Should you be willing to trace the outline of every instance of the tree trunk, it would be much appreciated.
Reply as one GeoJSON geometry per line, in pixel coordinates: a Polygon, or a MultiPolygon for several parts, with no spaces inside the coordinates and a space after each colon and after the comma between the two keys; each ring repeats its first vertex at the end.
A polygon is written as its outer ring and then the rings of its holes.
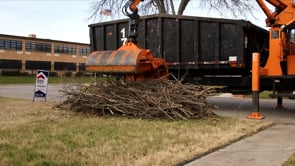
{"type": "Polygon", "coordinates": [[[178,11],[177,15],[183,15],[183,13],[186,7],[190,0],[181,0],[181,1],[178,11]]]}
{"type": "Polygon", "coordinates": [[[167,13],[165,7],[164,0],[155,0],[155,2],[158,8],[159,13],[162,14],[166,14],[167,13]]]}
{"type": "Polygon", "coordinates": [[[173,0],[170,0],[171,10],[172,8],[172,14],[175,15],[176,14],[175,11],[173,0]]]}

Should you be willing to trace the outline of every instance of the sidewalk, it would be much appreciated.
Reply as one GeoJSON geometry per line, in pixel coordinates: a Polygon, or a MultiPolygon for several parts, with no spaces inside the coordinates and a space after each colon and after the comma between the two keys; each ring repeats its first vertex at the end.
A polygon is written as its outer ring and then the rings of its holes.
{"type": "MultiPolygon", "coordinates": [[[[260,100],[260,106],[262,114],[267,117],[264,119],[272,121],[277,124],[269,128],[254,135],[241,140],[225,147],[186,164],[186,166],[238,166],[281,166],[295,151],[295,113],[294,100],[285,100],[284,105],[289,109],[285,110],[276,110],[272,109],[276,104],[276,100],[260,100]]],[[[240,99],[229,97],[227,98],[210,98],[210,102],[220,106],[220,109],[213,111],[219,115],[241,118],[246,118],[252,111],[252,103],[251,99],[240,99]]]]}
{"type": "Polygon", "coordinates": [[[232,144],[224,148],[202,157],[186,165],[187,166],[238,166],[279,166],[283,164],[295,151],[295,125],[284,125],[280,124],[271,127],[250,137],[246,138],[242,140],[232,144]]]}

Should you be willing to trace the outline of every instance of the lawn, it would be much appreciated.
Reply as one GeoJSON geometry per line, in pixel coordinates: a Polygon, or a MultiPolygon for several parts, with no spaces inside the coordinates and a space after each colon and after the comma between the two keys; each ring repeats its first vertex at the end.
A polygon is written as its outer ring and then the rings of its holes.
{"type": "Polygon", "coordinates": [[[245,137],[253,134],[271,125],[271,122],[264,121],[244,120],[220,117],[212,117],[199,120],[175,121],[132,119],[124,117],[100,117],[92,115],[86,115],[54,109],[55,103],[47,102],[37,102],[33,103],[29,100],[25,100],[6,98],[0,97],[1,112],[0,121],[0,165],[165,165],[174,165],[185,162],[231,143],[245,137]]]}
{"type": "MultiPolygon", "coordinates": [[[[34,76],[0,76],[0,84],[35,84],[36,80],[36,77],[34,76]]],[[[94,78],[89,76],[86,76],[82,77],[49,77],[48,82],[51,83],[84,83],[91,82],[94,78]]]]}

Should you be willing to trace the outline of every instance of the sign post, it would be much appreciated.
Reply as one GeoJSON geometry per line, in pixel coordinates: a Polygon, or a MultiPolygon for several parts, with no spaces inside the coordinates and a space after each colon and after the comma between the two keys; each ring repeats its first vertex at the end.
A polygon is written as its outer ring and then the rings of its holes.
{"type": "Polygon", "coordinates": [[[38,70],[36,76],[36,82],[35,86],[34,91],[33,103],[35,100],[35,98],[44,98],[46,103],[47,92],[48,82],[49,72],[44,70],[38,70]]]}

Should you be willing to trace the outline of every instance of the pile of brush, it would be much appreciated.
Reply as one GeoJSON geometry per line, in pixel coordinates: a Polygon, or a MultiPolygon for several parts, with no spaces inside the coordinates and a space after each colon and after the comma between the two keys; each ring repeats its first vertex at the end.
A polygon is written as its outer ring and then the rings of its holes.
{"type": "Polygon", "coordinates": [[[206,98],[208,95],[216,89],[212,88],[205,89],[201,86],[189,84],[182,84],[181,82],[174,80],[151,80],[139,82],[124,82],[113,79],[98,80],[89,85],[74,85],[63,89],[62,91],[66,98],[63,102],[57,105],[58,108],[80,112],[88,114],[90,113],[105,116],[103,115],[126,116],[149,119],[154,119],[156,118],[174,120],[185,119],[196,119],[209,116],[213,114],[210,110],[206,98]]]}

